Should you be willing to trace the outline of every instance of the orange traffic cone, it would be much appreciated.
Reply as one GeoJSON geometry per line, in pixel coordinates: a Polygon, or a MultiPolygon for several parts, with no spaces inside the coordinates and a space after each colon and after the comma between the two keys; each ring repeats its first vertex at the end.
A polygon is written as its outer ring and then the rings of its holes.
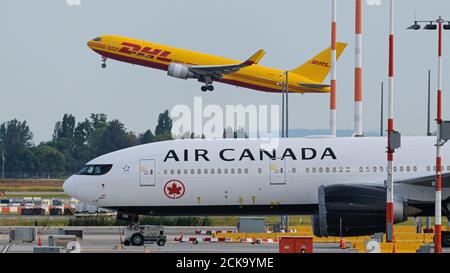
{"type": "Polygon", "coordinates": [[[344,238],[341,238],[340,243],[341,250],[342,249],[346,249],[346,242],[344,238]]]}

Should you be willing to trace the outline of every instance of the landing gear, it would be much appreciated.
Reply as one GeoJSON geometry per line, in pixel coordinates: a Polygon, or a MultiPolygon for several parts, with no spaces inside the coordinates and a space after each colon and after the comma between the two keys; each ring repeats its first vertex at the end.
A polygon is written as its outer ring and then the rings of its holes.
{"type": "Polygon", "coordinates": [[[107,58],[103,56],[102,56],[102,63],[101,67],[104,69],[108,66],[106,64],[107,58]]]}
{"type": "Polygon", "coordinates": [[[208,91],[214,91],[214,86],[209,84],[201,87],[201,91],[205,92],[208,91]]]}

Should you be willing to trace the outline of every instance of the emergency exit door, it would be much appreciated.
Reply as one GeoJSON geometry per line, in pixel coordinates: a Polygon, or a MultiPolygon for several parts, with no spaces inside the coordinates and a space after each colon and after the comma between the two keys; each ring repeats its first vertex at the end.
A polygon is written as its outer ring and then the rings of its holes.
{"type": "Polygon", "coordinates": [[[270,184],[275,185],[281,185],[286,184],[286,164],[284,159],[275,159],[277,160],[273,160],[269,161],[270,167],[269,165],[270,179],[270,184]]]}
{"type": "Polygon", "coordinates": [[[144,159],[139,161],[139,174],[140,186],[155,186],[156,181],[155,160],[149,159],[144,159]]]}

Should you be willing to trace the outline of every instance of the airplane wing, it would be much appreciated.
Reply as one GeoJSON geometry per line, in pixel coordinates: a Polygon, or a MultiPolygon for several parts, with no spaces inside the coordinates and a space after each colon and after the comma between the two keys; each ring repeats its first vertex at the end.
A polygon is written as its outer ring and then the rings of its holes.
{"type": "MultiPolygon", "coordinates": [[[[405,184],[418,186],[431,187],[435,187],[435,185],[436,175],[433,175],[429,176],[415,178],[395,181],[395,183],[401,184],[405,184]]],[[[442,187],[445,188],[450,188],[450,173],[443,173],[442,176],[442,187]]]]}
{"type": "Polygon", "coordinates": [[[265,54],[264,50],[260,49],[253,55],[249,59],[242,63],[238,64],[226,65],[204,66],[189,66],[190,71],[201,76],[209,76],[213,78],[220,78],[224,75],[230,74],[236,72],[245,67],[252,66],[250,65],[256,64],[262,59],[265,54]]]}

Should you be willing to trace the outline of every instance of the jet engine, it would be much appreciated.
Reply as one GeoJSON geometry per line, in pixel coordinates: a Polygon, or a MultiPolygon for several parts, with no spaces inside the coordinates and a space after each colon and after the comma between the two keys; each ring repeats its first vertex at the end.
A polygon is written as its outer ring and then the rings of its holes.
{"type": "MultiPolygon", "coordinates": [[[[318,215],[313,216],[313,230],[315,235],[319,237],[338,236],[359,236],[372,235],[378,232],[384,232],[386,229],[386,205],[387,193],[385,188],[381,187],[358,185],[333,185],[331,186],[321,186],[318,191],[319,205],[319,211],[318,215]]],[[[405,202],[396,198],[394,201],[394,223],[399,223],[407,220],[408,216],[413,216],[420,213],[420,209],[410,206],[405,202]]]]}
{"type": "Polygon", "coordinates": [[[168,75],[177,78],[182,79],[195,78],[195,74],[191,72],[187,66],[181,64],[175,63],[171,63],[168,67],[168,75]]]}

